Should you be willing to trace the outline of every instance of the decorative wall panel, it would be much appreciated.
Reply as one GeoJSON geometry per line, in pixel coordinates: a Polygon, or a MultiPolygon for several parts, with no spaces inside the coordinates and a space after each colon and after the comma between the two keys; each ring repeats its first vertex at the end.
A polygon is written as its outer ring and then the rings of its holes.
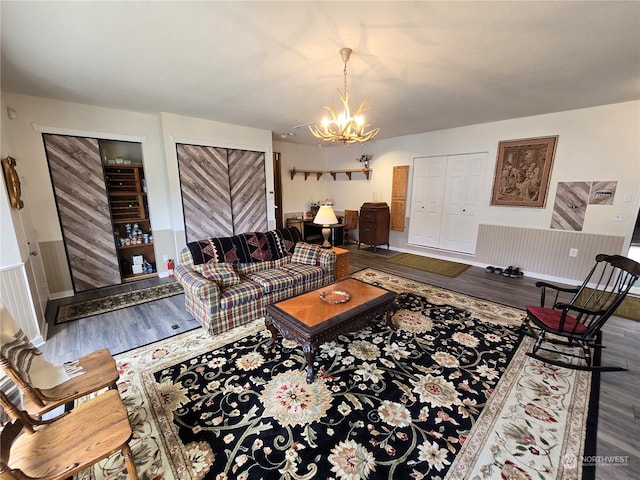
{"type": "Polygon", "coordinates": [[[187,242],[218,236],[229,236],[250,231],[265,231],[268,227],[266,213],[265,153],[205,146],[176,144],[184,213],[186,237],[187,242]]]}
{"type": "Polygon", "coordinates": [[[57,135],[45,134],[43,136],[54,193],[73,284],[75,293],[101,287],[120,284],[121,278],[117,257],[100,153],[98,139],[57,135]]]}
{"type": "Polygon", "coordinates": [[[234,234],[255,231],[266,231],[268,227],[266,215],[266,189],[265,166],[265,155],[261,152],[237,150],[229,150],[228,162],[229,168],[229,180],[233,222],[234,234]]]}
{"type": "Polygon", "coordinates": [[[558,182],[553,212],[550,226],[552,229],[582,231],[585,216],[591,187],[591,182],[558,182]]]}
{"type": "Polygon", "coordinates": [[[233,227],[229,181],[229,175],[226,149],[204,146],[177,144],[177,153],[187,242],[214,236],[228,236],[233,235],[233,227]]]}

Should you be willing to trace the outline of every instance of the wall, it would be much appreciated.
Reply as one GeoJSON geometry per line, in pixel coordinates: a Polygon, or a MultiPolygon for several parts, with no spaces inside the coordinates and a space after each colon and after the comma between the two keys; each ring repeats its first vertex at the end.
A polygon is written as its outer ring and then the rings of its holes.
{"type": "MultiPolygon", "coordinates": [[[[614,206],[592,205],[588,207],[583,230],[579,235],[596,235],[612,237],[610,244],[620,249],[612,253],[626,253],[640,203],[640,102],[636,101],[445,130],[384,140],[376,140],[363,145],[357,145],[325,148],[325,169],[358,168],[357,158],[363,153],[372,154],[371,167],[373,171],[370,181],[333,181],[330,176],[324,184],[328,196],[333,197],[337,209],[359,206],[366,201],[381,201],[390,202],[392,169],[394,165],[411,165],[414,157],[479,152],[488,152],[488,163],[484,172],[482,205],[478,213],[479,224],[546,232],[550,234],[538,238],[548,240],[547,250],[556,252],[558,236],[549,229],[557,182],[573,181],[614,180],[618,182],[614,206]],[[497,207],[490,204],[498,141],[543,136],[559,135],[545,208],[497,207]],[[621,222],[613,221],[616,215],[624,215],[625,220],[621,222]]],[[[390,243],[395,250],[427,254],[441,258],[460,259],[475,265],[501,264],[525,267],[528,274],[544,278],[563,280],[580,280],[585,267],[593,262],[592,251],[580,251],[577,258],[571,258],[561,252],[557,255],[563,264],[558,264],[556,269],[539,269],[537,260],[530,252],[512,245],[506,257],[497,259],[488,255],[488,237],[479,236],[476,255],[464,255],[437,249],[417,247],[407,244],[408,220],[406,232],[391,232],[390,243]]],[[[411,208],[408,203],[407,218],[411,208]]]]}
{"type": "MultiPolygon", "coordinates": [[[[46,290],[46,285],[40,285],[38,274],[34,273],[34,269],[38,267],[37,258],[30,255],[27,240],[24,235],[25,229],[24,225],[29,213],[29,208],[17,209],[11,207],[3,176],[0,201],[0,299],[17,323],[36,346],[42,344],[46,335],[46,322],[44,316],[44,310],[46,299],[40,300],[41,293],[46,297],[46,291],[38,292],[38,286],[46,290]]],[[[15,120],[7,118],[7,105],[2,98],[0,109],[0,158],[5,159],[8,155],[17,158],[15,145],[9,132],[11,123],[15,120]]],[[[25,182],[25,165],[18,163],[16,168],[22,187],[25,182]]]]}
{"type": "Polygon", "coordinates": [[[306,202],[311,201],[319,201],[331,197],[330,191],[327,187],[326,179],[331,177],[324,176],[318,181],[315,176],[309,176],[305,182],[303,175],[297,174],[292,180],[289,172],[293,169],[302,170],[324,170],[324,163],[325,149],[283,142],[273,141],[273,147],[275,152],[281,153],[282,191],[282,207],[285,219],[290,215],[302,212],[306,209],[306,202]]]}
{"type": "MultiPolygon", "coordinates": [[[[264,151],[267,159],[271,158],[271,132],[162,113],[151,114],[112,109],[3,92],[3,101],[18,113],[18,118],[12,121],[6,133],[16,147],[14,153],[24,173],[23,195],[32,217],[31,222],[34,226],[43,255],[53,257],[43,259],[44,265],[56,270],[48,273],[50,299],[72,294],[68,272],[60,273],[60,258],[64,258],[64,247],[41,133],[52,133],[141,142],[158,269],[161,276],[166,275],[166,265],[162,261],[164,254],[175,259],[184,239],[184,228],[175,153],[175,141],[191,140],[197,143],[236,148],[243,148],[264,151]]],[[[272,179],[272,164],[267,161],[267,178],[272,179]]],[[[268,218],[273,222],[273,203],[269,202],[268,218]]]]}

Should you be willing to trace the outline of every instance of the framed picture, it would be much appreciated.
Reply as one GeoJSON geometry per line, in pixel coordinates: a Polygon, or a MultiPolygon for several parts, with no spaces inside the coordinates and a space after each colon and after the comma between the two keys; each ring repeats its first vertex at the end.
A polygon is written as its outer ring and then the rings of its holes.
{"type": "Polygon", "coordinates": [[[501,206],[544,207],[547,193],[550,175],[557,142],[558,136],[543,137],[504,141],[500,141],[498,149],[496,167],[494,178],[491,205],[501,206]]]}

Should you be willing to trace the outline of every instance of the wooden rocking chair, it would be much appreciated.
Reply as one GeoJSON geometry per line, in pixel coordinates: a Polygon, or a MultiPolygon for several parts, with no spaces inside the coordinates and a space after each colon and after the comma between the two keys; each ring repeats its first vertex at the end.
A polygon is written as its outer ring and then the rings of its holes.
{"type": "Polygon", "coordinates": [[[541,288],[541,299],[540,306],[527,306],[527,316],[522,327],[525,333],[537,339],[529,356],[550,364],[581,370],[620,371],[627,369],[621,367],[594,365],[592,350],[603,347],[601,343],[601,329],[618,307],[640,276],[640,264],[624,256],[599,254],[595,257],[596,263],[581,286],[573,288],[564,288],[544,282],[537,282],[536,286],[541,288]],[[550,307],[545,306],[547,290],[555,291],[553,303],[550,307]],[[568,351],[550,348],[551,344],[562,345],[574,348],[568,351]],[[565,302],[561,301],[560,295],[572,297],[565,302]],[[578,358],[577,362],[566,361],[561,358],[578,358]],[[551,355],[540,356],[539,351],[551,352],[551,355]],[[579,349],[576,354],[575,348],[579,349]]]}
{"type": "Polygon", "coordinates": [[[4,392],[0,391],[0,403],[9,417],[14,419],[4,425],[0,434],[0,480],[64,480],[119,451],[123,455],[124,465],[118,472],[126,470],[129,480],[137,480],[138,476],[129,444],[132,432],[126,409],[117,391],[111,390],[89,400],[70,411],[51,420],[37,420],[19,409],[10,402],[4,392]]]}

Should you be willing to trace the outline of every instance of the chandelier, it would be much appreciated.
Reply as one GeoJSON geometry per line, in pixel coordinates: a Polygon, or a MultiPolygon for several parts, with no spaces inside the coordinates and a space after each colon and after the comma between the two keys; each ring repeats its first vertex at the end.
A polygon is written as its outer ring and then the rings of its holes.
{"type": "Polygon", "coordinates": [[[365,142],[373,138],[379,132],[379,128],[366,131],[369,125],[365,123],[365,119],[362,113],[368,109],[366,106],[367,99],[364,100],[356,110],[352,112],[349,106],[349,99],[347,87],[347,63],[352,52],[351,48],[342,48],[340,52],[344,65],[344,94],[338,89],[343,108],[343,112],[337,114],[332,107],[323,106],[329,113],[331,118],[327,117],[323,118],[319,126],[316,124],[309,125],[309,129],[315,137],[325,141],[333,142],[350,143],[365,142]]]}

